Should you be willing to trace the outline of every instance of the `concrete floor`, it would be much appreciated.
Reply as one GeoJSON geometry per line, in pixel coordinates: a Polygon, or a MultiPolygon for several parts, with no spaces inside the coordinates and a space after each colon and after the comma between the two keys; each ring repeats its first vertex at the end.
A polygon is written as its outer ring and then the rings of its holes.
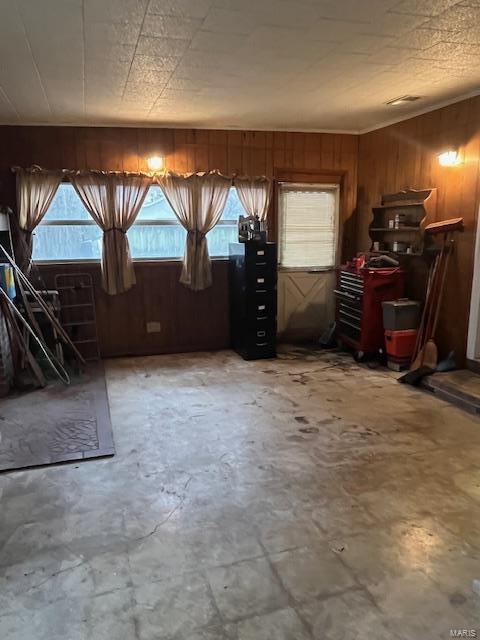
{"type": "Polygon", "coordinates": [[[425,393],[399,384],[391,373],[361,368],[347,356],[324,355],[292,350],[276,361],[245,362],[231,352],[124,359],[108,362],[107,377],[117,454],[114,458],[0,475],[0,639],[5,640],[334,640],[439,639],[452,637],[450,630],[475,629],[480,637],[480,597],[472,588],[472,581],[480,577],[480,420],[425,393]]]}

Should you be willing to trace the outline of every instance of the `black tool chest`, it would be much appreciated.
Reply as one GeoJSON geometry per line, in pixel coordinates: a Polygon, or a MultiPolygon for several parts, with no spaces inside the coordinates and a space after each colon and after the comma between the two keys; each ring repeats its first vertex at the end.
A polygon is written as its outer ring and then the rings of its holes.
{"type": "Polygon", "coordinates": [[[338,330],[339,334],[355,342],[355,346],[359,345],[361,338],[362,314],[363,288],[363,277],[353,273],[341,270],[338,274],[338,289],[335,291],[337,299],[337,314],[338,330]]]}
{"type": "Polygon", "coordinates": [[[230,244],[230,292],[231,338],[233,348],[246,360],[266,358],[276,357],[277,273],[277,252],[275,243],[260,244],[253,242],[230,244]]]}

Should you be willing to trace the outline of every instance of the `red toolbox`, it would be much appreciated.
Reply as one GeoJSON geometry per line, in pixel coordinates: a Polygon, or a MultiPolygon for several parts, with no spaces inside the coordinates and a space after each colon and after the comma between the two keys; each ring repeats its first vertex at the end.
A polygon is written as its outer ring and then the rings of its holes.
{"type": "Polygon", "coordinates": [[[385,332],[385,342],[387,355],[395,359],[410,359],[414,351],[417,333],[417,329],[413,329],[409,330],[401,330],[397,331],[387,330],[385,332]]]}
{"type": "Polygon", "coordinates": [[[336,315],[338,335],[341,342],[353,348],[358,352],[369,353],[375,353],[384,347],[385,340],[383,324],[382,302],[394,300],[403,297],[405,273],[399,268],[373,268],[365,267],[357,270],[355,265],[344,265],[339,268],[337,274],[337,289],[335,289],[336,303],[336,315]]]}

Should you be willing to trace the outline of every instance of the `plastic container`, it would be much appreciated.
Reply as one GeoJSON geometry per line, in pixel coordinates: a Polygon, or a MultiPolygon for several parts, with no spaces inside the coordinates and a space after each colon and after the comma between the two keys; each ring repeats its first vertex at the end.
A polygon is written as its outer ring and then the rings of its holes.
{"type": "Polygon", "coordinates": [[[385,342],[387,355],[399,359],[410,358],[413,354],[415,346],[417,331],[416,329],[411,329],[407,330],[395,331],[385,330],[385,342]]]}
{"type": "Polygon", "coordinates": [[[0,264],[0,286],[7,294],[13,300],[16,296],[16,290],[14,277],[13,273],[13,269],[10,265],[0,264]]]}
{"type": "Polygon", "coordinates": [[[392,301],[382,302],[383,314],[383,324],[385,330],[394,331],[398,331],[418,328],[420,311],[420,304],[416,301],[410,300],[405,298],[392,301]]]}

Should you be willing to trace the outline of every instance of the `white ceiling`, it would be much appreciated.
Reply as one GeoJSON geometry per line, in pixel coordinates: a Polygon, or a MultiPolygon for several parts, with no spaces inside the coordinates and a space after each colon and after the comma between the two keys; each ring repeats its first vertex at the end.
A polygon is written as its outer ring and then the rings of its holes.
{"type": "Polygon", "coordinates": [[[476,91],[480,84],[480,0],[0,0],[0,123],[175,126],[225,128],[364,131],[476,91]],[[420,95],[423,99],[405,106],[387,107],[384,102],[404,94],[420,95]]]}

